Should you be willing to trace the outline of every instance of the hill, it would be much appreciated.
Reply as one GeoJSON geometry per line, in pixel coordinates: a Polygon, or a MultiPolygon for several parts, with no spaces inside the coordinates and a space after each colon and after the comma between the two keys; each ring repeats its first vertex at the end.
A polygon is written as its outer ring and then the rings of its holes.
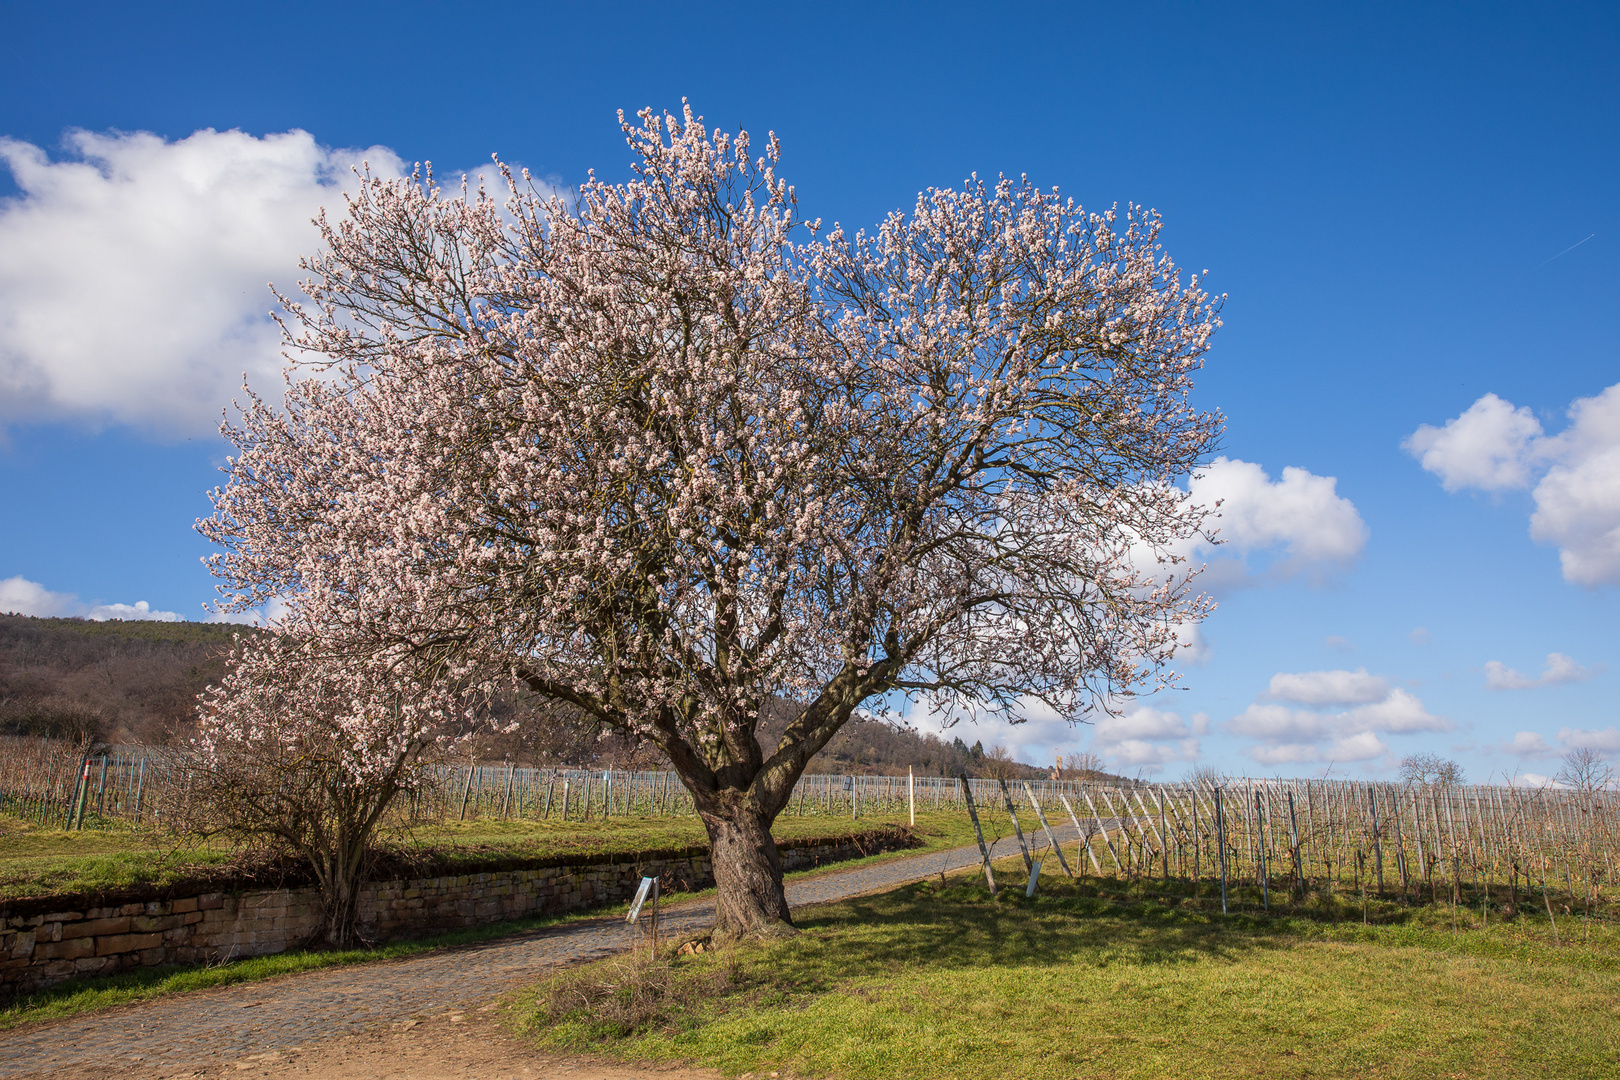
{"type": "Polygon", "coordinates": [[[165,744],[190,726],[196,693],[223,674],[224,662],[236,634],[259,632],[239,626],[191,622],[111,621],[0,615],[0,734],[39,735],[96,742],[165,744]]]}
{"type": "MultiPolygon", "coordinates": [[[[0,735],[39,735],[96,742],[160,745],[185,737],[190,731],[196,694],[223,675],[224,661],[237,634],[263,632],[250,627],[191,622],[111,621],[0,615],[0,735]]],[[[971,775],[1019,779],[1048,775],[1048,768],[1015,761],[1009,751],[985,745],[973,729],[949,738],[895,728],[879,721],[850,721],[809,764],[809,773],[882,774],[955,775],[964,769],[971,775]]],[[[509,694],[491,705],[512,732],[474,737],[472,749],[478,760],[511,760],[526,764],[659,769],[661,756],[646,747],[636,748],[509,694]]],[[[766,747],[775,745],[793,712],[788,702],[777,702],[761,726],[760,739],[766,747]]]]}

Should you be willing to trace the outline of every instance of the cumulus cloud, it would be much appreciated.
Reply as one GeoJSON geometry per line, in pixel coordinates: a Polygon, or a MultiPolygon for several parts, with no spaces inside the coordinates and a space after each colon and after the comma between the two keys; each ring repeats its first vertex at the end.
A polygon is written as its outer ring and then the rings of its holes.
{"type": "Polygon", "coordinates": [[[1197,713],[1188,722],[1177,713],[1138,703],[1115,715],[1104,715],[1096,721],[1091,747],[1111,768],[1124,772],[1145,771],[1154,772],[1171,763],[1195,761],[1200,753],[1199,736],[1207,733],[1209,721],[1205,714],[1197,713]]]}
{"type": "Polygon", "coordinates": [[[149,133],[67,133],[65,157],[53,161],[40,146],[0,138],[0,158],[21,193],[0,203],[0,422],[59,417],[128,424],[169,437],[213,430],[245,371],[256,385],[269,386],[280,377],[279,332],[267,315],[274,302],[266,283],[294,286],[298,259],[319,242],[310,221],[323,206],[341,212],[343,190],[354,183],[352,169],[365,160],[375,175],[399,176],[404,165],[387,147],[339,151],[319,145],[309,133],[297,130],[263,136],[208,129],[174,142],[149,133]]]}
{"type": "Polygon", "coordinates": [[[1297,673],[1277,673],[1270,681],[1266,698],[1316,706],[1335,704],[1360,704],[1380,701],[1390,695],[1390,684],[1381,676],[1370,675],[1363,667],[1353,672],[1342,670],[1320,671],[1297,673]]]}
{"type": "Polygon", "coordinates": [[[1439,428],[1423,424],[1402,445],[1451,492],[1468,488],[1487,491],[1531,488],[1535,509],[1529,522],[1532,538],[1558,548],[1563,575],[1569,582],[1590,586],[1620,583],[1620,383],[1592,397],[1578,399],[1568,408],[1569,426],[1551,437],[1526,407],[1517,408],[1493,394],[1486,394],[1460,415],[1439,428]]]}
{"type": "Polygon", "coordinates": [[[38,583],[19,576],[0,580],[0,613],[16,614],[40,617],[80,617],[95,621],[121,620],[174,622],[184,620],[175,612],[153,610],[147,601],[138,601],[134,604],[117,603],[92,605],[80,602],[74,594],[51,592],[38,583]]]}
{"type": "Polygon", "coordinates": [[[1586,748],[1606,754],[1620,754],[1620,729],[1612,726],[1605,729],[1581,729],[1566,727],[1561,727],[1558,733],[1559,742],[1567,749],[1586,748]]]}
{"type": "Polygon", "coordinates": [[[1423,468],[1438,475],[1447,491],[1474,488],[1488,491],[1529,486],[1531,475],[1531,451],[1544,434],[1540,423],[1528,407],[1516,408],[1493,393],[1487,393],[1460,415],[1438,428],[1425,423],[1403,441],[1402,448],[1418,459],[1423,468]]]}
{"type": "MultiPolygon", "coordinates": [[[[1299,467],[1285,466],[1280,479],[1273,480],[1259,464],[1219,457],[1188,483],[1191,500],[1208,508],[1220,504],[1212,523],[1225,544],[1220,550],[1238,557],[1212,564],[1207,578],[1214,587],[1254,584],[1259,580],[1247,564],[1248,556],[1264,554],[1271,557],[1264,576],[1277,581],[1301,575],[1319,577],[1352,564],[1364,549],[1370,532],[1352,502],[1336,493],[1336,478],[1319,476],[1299,467]]],[[[1198,544],[1194,553],[1208,558],[1213,552],[1198,544]]]]}
{"type": "Polygon", "coordinates": [[[1605,669],[1603,665],[1583,666],[1567,655],[1555,652],[1547,654],[1545,671],[1538,677],[1527,676],[1494,659],[1484,665],[1485,683],[1488,690],[1497,691],[1522,689],[1584,681],[1605,669]]]}
{"type": "Polygon", "coordinates": [[[1453,729],[1451,720],[1431,714],[1418,697],[1407,690],[1393,686],[1388,679],[1361,670],[1278,673],[1254,703],[1226,723],[1227,731],[1257,741],[1247,752],[1255,760],[1266,766],[1317,761],[1364,761],[1382,756],[1390,748],[1383,736],[1453,729]]]}
{"type": "Polygon", "coordinates": [[[1543,735],[1537,732],[1521,731],[1499,746],[1502,751],[1524,758],[1549,757],[1561,755],[1576,749],[1589,749],[1605,755],[1620,755],[1620,729],[1612,726],[1604,729],[1585,729],[1563,726],[1558,731],[1556,738],[1558,746],[1551,745],[1543,735]]]}
{"type": "Polygon", "coordinates": [[[1552,749],[1541,734],[1527,731],[1519,731],[1510,740],[1503,745],[1503,749],[1510,753],[1523,757],[1543,756],[1552,753],[1552,749]]]}

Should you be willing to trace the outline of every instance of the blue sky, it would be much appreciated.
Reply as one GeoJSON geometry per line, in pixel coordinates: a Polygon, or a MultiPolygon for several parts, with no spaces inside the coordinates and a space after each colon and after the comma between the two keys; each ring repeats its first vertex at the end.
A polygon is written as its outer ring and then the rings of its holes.
{"type": "Polygon", "coordinates": [[[1025,173],[1094,207],[1138,201],[1164,213],[1166,250],[1230,297],[1199,394],[1227,414],[1226,466],[1210,483],[1237,510],[1218,572],[1220,606],[1185,665],[1185,688],[1079,732],[1041,721],[970,734],[1015,744],[1026,759],[1093,748],[1120,771],[1177,775],[1195,761],[1250,774],[1388,776],[1401,755],[1424,750],[1459,759],[1473,778],[1550,776],[1571,745],[1619,754],[1620,390],[1616,287],[1620,258],[1620,16],[1604,5],[1162,6],[811,5],[773,10],[694,5],[279,5],[53,6],[0,4],[0,136],[7,138],[0,175],[0,606],[40,613],[133,614],[123,604],[200,619],[213,589],[191,521],[204,512],[225,448],[211,429],[241,370],[276,390],[262,281],[293,284],[311,200],[334,202],[350,163],[432,160],[442,173],[483,166],[494,152],[562,185],[627,173],[614,110],[692,103],[713,124],[779,133],[787,174],[809,215],[861,225],[970,174],[1025,173]]]}

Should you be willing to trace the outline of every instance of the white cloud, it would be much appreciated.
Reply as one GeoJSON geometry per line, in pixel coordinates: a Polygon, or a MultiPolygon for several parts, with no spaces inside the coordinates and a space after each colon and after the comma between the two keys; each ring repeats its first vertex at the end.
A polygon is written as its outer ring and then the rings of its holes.
{"type": "Polygon", "coordinates": [[[1345,762],[1370,760],[1388,753],[1388,743],[1380,736],[1451,730],[1454,725],[1449,719],[1430,714],[1416,695],[1362,669],[1354,672],[1330,671],[1277,674],[1255,702],[1225,724],[1229,732],[1256,740],[1247,752],[1255,761],[1268,766],[1315,761],[1345,762]],[[1352,706],[1337,710],[1321,708],[1330,705],[1352,706]],[[1277,699],[1293,704],[1270,704],[1277,699]]]}
{"type": "Polygon", "coordinates": [[[175,612],[153,611],[147,601],[137,601],[134,605],[120,603],[93,605],[83,604],[75,595],[49,591],[39,584],[19,576],[0,580],[0,612],[41,617],[80,617],[95,621],[117,620],[174,622],[184,620],[175,612]]]}
{"type": "MultiPolygon", "coordinates": [[[[1251,554],[1282,552],[1268,568],[1268,577],[1279,580],[1305,574],[1315,576],[1350,565],[1364,550],[1369,533],[1354,504],[1336,493],[1336,478],[1319,476],[1299,467],[1285,466],[1280,480],[1273,480],[1259,464],[1220,457],[1189,482],[1190,498],[1206,508],[1221,503],[1212,522],[1226,550],[1240,557],[1236,560],[1223,560],[1212,565],[1206,579],[1213,588],[1254,583],[1245,559],[1251,554]]],[[[1201,553],[1207,558],[1211,553],[1206,547],[1201,553]]]]}
{"type": "Polygon", "coordinates": [[[1189,723],[1177,713],[1141,704],[1133,704],[1117,715],[1104,715],[1096,721],[1091,747],[1111,769],[1122,772],[1154,772],[1171,763],[1195,761],[1201,753],[1198,737],[1208,732],[1209,718],[1204,713],[1195,714],[1189,723]]]}
{"type": "Polygon", "coordinates": [[[1439,476],[1446,491],[1455,491],[1465,488],[1492,490],[1529,486],[1531,449],[1542,434],[1542,426],[1528,407],[1516,408],[1493,393],[1487,393],[1460,415],[1439,428],[1424,424],[1402,442],[1402,448],[1418,459],[1423,468],[1439,476]]]}
{"type": "Polygon", "coordinates": [[[1583,729],[1563,726],[1557,732],[1558,747],[1551,746],[1541,733],[1522,730],[1500,746],[1501,750],[1524,758],[1557,756],[1578,748],[1590,749],[1605,755],[1620,755],[1620,729],[1612,726],[1604,729],[1583,729]]]}
{"type": "Polygon", "coordinates": [[[1567,727],[1560,727],[1558,738],[1561,744],[1568,749],[1583,748],[1594,750],[1605,754],[1620,753],[1620,729],[1612,726],[1605,729],[1579,729],[1567,727]]]}
{"type": "Polygon", "coordinates": [[[1409,640],[1415,645],[1420,646],[1426,646],[1432,642],[1432,634],[1426,627],[1416,627],[1408,635],[1409,640]]]}
{"type": "Polygon", "coordinates": [[[1380,701],[1389,695],[1391,685],[1382,677],[1368,674],[1364,667],[1354,671],[1338,670],[1295,673],[1278,673],[1272,677],[1265,697],[1272,700],[1290,701],[1302,704],[1317,706],[1333,704],[1356,704],[1380,701]]]}
{"type": "Polygon", "coordinates": [[[1531,677],[1517,671],[1496,660],[1489,661],[1484,665],[1485,683],[1488,690],[1493,691],[1513,690],[1584,681],[1605,669],[1603,665],[1583,666],[1567,655],[1554,652],[1548,654],[1544,671],[1540,677],[1531,677]]]}
{"type": "Polygon", "coordinates": [[[214,612],[206,618],[204,622],[264,627],[279,625],[290,611],[290,605],[280,597],[273,597],[259,608],[253,608],[240,612],[214,612]]]}
{"type": "Polygon", "coordinates": [[[1526,731],[1519,731],[1503,747],[1507,752],[1523,757],[1543,756],[1553,752],[1552,748],[1548,745],[1543,736],[1538,733],[1526,731]]]}
{"type": "Polygon", "coordinates": [[[1508,778],[1510,786],[1519,787],[1540,788],[1557,787],[1556,782],[1550,777],[1532,772],[1525,772],[1508,778]]]}
{"type": "Polygon", "coordinates": [[[1589,586],[1620,583],[1620,383],[1592,398],[1578,399],[1569,410],[1572,423],[1566,431],[1546,441],[1544,450],[1555,462],[1533,491],[1536,509],[1530,520],[1533,539],[1558,546],[1564,578],[1572,582],[1589,586]]]}
{"type": "Polygon", "coordinates": [[[150,133],[67,133],[68,158],[54,161],[33,144],[0,138],[0,157],[21,193],[0,203],[0,422],[57,417],[125,423],[167,436],[213,431],[245,372],[256,385],[268,387],[280,378],[279,331],[266,315],[275,302],[266,285],[295,286],[298,258],[319,244],[311,220],[323,205],[341,213],[343,189],[353,186],[352,168],[365,159],[375,175],[399,176],[403,164],[389,149],[335,150],[318,145],[310,134],[298,130],[262,137],[207,129],[172,143],[150,133]]]}
{"type": "Polygon", "coordinates": [[[1491,491],[1532,486],[1535,506],[1529,525],[1533,539],[1558,547],[1564,578],[1573,583],[1591,586],[1620,583],[1620,383],[1592,397],[1577,399],[1568,410],[1570,425],[1556,436],[1546,436],[1528,408],[1518,408],[1489,393],[1441,428],[1423,425],[1402,443],[1450,491],[1468,488],[1491,491]]]}
{"type": "Polygon", "coordinates": [[[1355,644],[1343,636],[1337,635],[1331,635],[1324,639],[1324,645],[1336,651],[1348,652],[1355,651],[1355,644]]]}

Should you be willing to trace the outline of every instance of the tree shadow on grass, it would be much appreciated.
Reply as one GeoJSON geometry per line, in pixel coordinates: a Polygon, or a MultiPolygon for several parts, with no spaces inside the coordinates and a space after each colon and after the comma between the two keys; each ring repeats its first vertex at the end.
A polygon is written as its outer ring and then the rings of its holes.
{"type": "Polygon", "coordinates": [[[955,969],[1089,964],[1168,965],[1215,960],[1232,963],[1257,950],[1290,948],[1300,938],[1288,928],[1245,916],[1223,917],[1155,902],[1122,902],[1081,895],[1050,895],[1031,901],[1009,887],[993,899],[981,888],[920,883],[889,893],[806,909],[795,921],[806,933],[762,960],[773,968],[818,974],[817,982],[851,975],[918,968],[955,969]]]}

